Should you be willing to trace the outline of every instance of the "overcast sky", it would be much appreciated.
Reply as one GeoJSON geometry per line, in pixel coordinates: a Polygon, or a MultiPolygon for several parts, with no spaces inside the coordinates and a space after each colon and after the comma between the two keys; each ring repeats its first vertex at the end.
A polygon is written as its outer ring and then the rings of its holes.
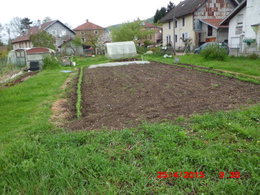
{"type": "MultiPolygon", "coordinates": [[[[166,7],[170,0],[45,0],[40,1],[34,0],[1,0],[0,23],[3,24],[8,23],[12,18],[17,16],[22,18],[27,17],[34,21],[38,20],[38,19],[42,20],[44,17],[48,16],[53,19],[59,19],[62,23],[67,23],[74,28],[79,25],[85,22],[86,19],[89,19],[89,21],[104,27],[133,20],[138,18],[142,19],[146,19],[153,16],[156,10],[162,7],[166,7]]],[[[171,1],[177,5],[181,0],[171,0],[171,1]]]]}

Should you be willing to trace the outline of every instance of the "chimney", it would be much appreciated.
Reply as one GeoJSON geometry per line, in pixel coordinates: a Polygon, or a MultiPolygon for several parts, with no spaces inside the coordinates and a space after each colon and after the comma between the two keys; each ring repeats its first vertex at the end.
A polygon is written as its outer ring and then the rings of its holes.
{"type": "Polygon", "coordinates": [[[86,18],[86,22],[89,22],[88,18],[87,20],[86,18]]]}

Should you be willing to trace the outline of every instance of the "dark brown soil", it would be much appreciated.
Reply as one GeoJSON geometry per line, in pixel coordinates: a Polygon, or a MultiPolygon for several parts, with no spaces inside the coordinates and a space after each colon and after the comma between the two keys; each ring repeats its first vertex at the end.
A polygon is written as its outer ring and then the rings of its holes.
{"type": "Polygon", "coordinates": [[[38,73],[39,72],[29,72],[25,73],[20,76],[17,76],[19,77],[7,83],[3,84],[3,87],[10,87],[18,84],[23,82],[28,79],[34,75],[38,73]]]}
{"type": "Polygon", "coordinates": [[[260,101],[260,85],[244,82],[234,79],[210,73],[203,72],[181,67],[166,65],[156,63],[152,63],[147,65],[133,65],[116,67],[89,69],[85,69],[83,85],[83,117],[79,120],[72,121],[69,125],[69,128],[76,130],[86,129],[85,130],[106,128],[109,129],[120,129],[133,127],[144,121],[157,122],[164,120],[172,120],[179,116],[189,116],[195,113],[202,113],[212,111],[227,110],[237,108],[243,105],[256,103],[260,101]]]}

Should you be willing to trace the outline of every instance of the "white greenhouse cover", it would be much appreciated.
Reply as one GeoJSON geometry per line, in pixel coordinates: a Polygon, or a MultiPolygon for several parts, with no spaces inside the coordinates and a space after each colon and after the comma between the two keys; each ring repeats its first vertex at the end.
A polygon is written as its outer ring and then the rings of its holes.
{"type": "Polygon", "coordinates": [[[130,42],[122,42],[106,43],[106,56],[111,59],[117,59],[133,57],[137,55],[136,47],[134,42],[132,41],[128,41],[130,42]]]}

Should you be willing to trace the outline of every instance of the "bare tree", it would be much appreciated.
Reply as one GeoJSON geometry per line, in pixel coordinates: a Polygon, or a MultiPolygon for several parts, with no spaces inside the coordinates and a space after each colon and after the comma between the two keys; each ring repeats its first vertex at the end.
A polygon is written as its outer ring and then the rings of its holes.
{"type": "Polygon", "coordinates": [[[14,17],[10,22],[8,25],[10,27],[8,27],[10,30],[11,36],[14,37],[19,36],[23,34],[23,30],[21,20],[22,22],[22,18],[18,17],[14,17]]]}

